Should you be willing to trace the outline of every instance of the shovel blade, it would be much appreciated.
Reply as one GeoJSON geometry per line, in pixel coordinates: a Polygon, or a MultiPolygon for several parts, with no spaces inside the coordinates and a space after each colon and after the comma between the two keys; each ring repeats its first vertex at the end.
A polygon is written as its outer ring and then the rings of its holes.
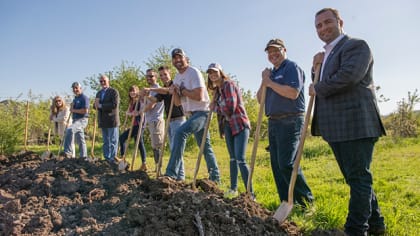
{"type": "Polygon", "coordinates": [[[119,162],[118,169],[121,171],[125,170],[127,166],[127,162],[124,160],[123,160],[119,162]]]}
{"type": "Polygon", "coordinates": [[[283,201],[276,211],[274,215],[273,216],[279,223],[283,223],[286,219],[292,210],[293,206],[294,205],[285,201],[283,201]]]}
{"type": "Polygon", "coordinates": [[[51,156],[51,152],[49,151],[44,152],[41,156],[41,160],[43,161],[51,156]]]}

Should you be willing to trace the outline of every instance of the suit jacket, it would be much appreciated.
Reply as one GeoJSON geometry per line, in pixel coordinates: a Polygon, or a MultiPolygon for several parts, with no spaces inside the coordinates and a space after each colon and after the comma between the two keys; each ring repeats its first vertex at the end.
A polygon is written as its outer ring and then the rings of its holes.
{"type": "Polygon", "coordinates": [[[328,142],[339,142],[371,137],[378,137],[386,134],[382,123],[377,105],[374,86],[372,77],[373,57],[370,49],[366,42],[362,40],[351,38],[346,35],[337,44],[332,50],[325,63],[321,80],[314,86],[316,94],[314,113],[311,129],[312,135],[320,135],[328,142]]]}
{"type": "Polygon", "coordinates": [[[100,100],[101,108],[98,108],[97,113],[98,123],[100,128],[111,128],[120,126],[119,109],[120,99],[118,91],[110,87],[106,90],[103,100],[101,100],[101,91],[100,91],[96,94],[96,98],[100,100]]]}

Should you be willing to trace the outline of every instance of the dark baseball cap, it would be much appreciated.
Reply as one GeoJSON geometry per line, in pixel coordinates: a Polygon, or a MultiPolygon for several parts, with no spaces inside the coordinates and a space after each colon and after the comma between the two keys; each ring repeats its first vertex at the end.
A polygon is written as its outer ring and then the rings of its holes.
{"type": "Polygon", "coordinates": [[[180,55],[184,57],[186,57],[186,56],[185,52],[181,49],[180,48],[176,48],[172,50],[171,54],[172,58],[176,55],[180,55]]]}
{"type": "Polygon", "coordinates": [[[285,45],[283,40],[276,38],[275,39],[271,39],[267,44],[265,48],[265,51],[267,51],[269,47],[284,48],[285,48],[285,45]]]}
{"type": "Polygon", "coordinates": [[[82,87],[80,83],[78,82],[73,82],[71,86],[71,88],[78,87],[82,87]]]}

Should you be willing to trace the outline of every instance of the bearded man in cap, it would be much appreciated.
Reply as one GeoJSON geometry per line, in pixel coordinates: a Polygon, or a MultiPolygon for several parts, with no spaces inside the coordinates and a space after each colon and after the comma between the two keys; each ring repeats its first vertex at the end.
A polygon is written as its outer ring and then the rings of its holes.
{"type": "Polygon", "coordinates": [[[64,151],[60,155],[67,157],[73,157],[73,146],[74,140],[78,144],[79,148],[79,153],[81,158],[87,158],[87,150],[84,131],[88,123],[89,99],[86,95],[83,94],[83,91],[80,83],[74,82],[71,87],[75,96],[70,106],[70,110],[72,117],[73,123],[67,128],[65,132],[64,147],[64,151]]]}
{"type": "MultiPolygon", "coordinates": [[[[265,48],[269,61],[274,65],[272,69],[266,68],[262,73],[262,79],[260,87],[257,93],[257,97],[260,103],[262,99],[262,89],[266,86],[265,109],[265,114],[268,118],[269,150],[272,170],[278,193],[281,201],[288,201],[288,191],[293,165],[297,152],[302,128],[304,121],[305,101],[303,92],[305,79],[304,71],[294,62],[287,58],[285,43],[280,39],[272,39],[267,44],[265,48]]],[[[304,208],[308,202],[313,202],[313,196],[301,170],[299,168],[294,191],[294,201],[304,208]]]]}
{"type": "Polygon", "coordinates": [[[183,169],[183,155],[187,139],[189,135],[194,134],[198,146],[201,145],[203,134],[206,137],[203,151],[209,175],[209,179],[217,183],[220,183],[220,175],[215,155],[210,142],[210,136],[208,132],[204,134],[206,121],[210,113],[209,107],[210,101],[203,76],[198,69],[189,65],[189,60],[186,56],[185,52],[179,48],[172,50],[172,63],[178,71],[174,79],[173,85],[171,87],[174,101],[174,105],[182,105],[185,113],[190,115],[187,121],[180,126],[176,131],[169,161],[166,171],[165,176],[178,180],[185,180],[185,175],[183,169]]]}

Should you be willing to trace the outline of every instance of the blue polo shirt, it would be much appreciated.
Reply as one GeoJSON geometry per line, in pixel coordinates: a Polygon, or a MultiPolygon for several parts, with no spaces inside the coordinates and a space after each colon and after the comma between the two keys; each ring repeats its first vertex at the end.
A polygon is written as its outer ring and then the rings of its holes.
{"type": "MultiPolygon", "coordinates": [[[[84,108],[88,109],[89,107],[89,98],[85,95],[83,93],[78,96],[76,96],[73,100],[73,109],[80,109],[84,108]]],[[[73,112],[72,117],[73,120],[77,120],[83,118],[88,117],[88,113],[82,114],[74,113],[73,112]]]]}
{"type": "Polygon", "coordinates": [[[304,72],[295,62],[285,59],[281,64],[278,69],[273,69],[272,73],[270,78],[275,82],[282,85],[286,85],[294,88],[298,90],[299,94],[297,99],[293,100],[278,94],[270,88],[267,88],[266,95],[265,108],[265,112],[267,116],[274,115],[280,115],[290,113],[299,113],[305,111],[304,86],[305,78],[304,72]]]}

